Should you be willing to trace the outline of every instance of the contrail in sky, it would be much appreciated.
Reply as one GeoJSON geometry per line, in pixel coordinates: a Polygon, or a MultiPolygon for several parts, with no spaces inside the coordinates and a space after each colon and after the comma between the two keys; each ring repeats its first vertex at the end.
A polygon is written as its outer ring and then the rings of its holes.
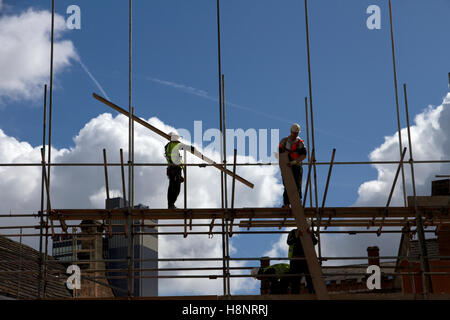
{"type": "MultiPolygon", "coordinates": [[[[211,97],[206,91],[182,84],[177,83],[169,81],[151,77],[147,77],[147,79],[162,85],[168,86],[192,95],[198,96],[205,99],[218,103],[218,98],[211,97]]],[[[291,125],[294,120],[279,117],[263,112],[254,109],[243,105],[237,104],[231,102],[227,102],[226,105],[253,113],[269,119],[279,121],[291,125]]],[[[357,144],[363,144],[362,142],[355,139],[351,137],[341,137],[337,132],[332,133],[325,130],[319,128],[315,128],[315,131],[320,132],[326,135],[334,137],[340,137],[347,140],[347,141],[351,141],[357,144]]]]}
{"type": "Polygon", "coordinates": [[[81,60],[81,58],[79,58],[77,59],[81,66],[91,79],[101,92],[106,99],[111,100],[103,89],[101,85],[100,84],[91,73],[89,70],[81,60]]]}
{"type": "MultiPolygon", "coordinates": [[[[176,83],[151,77],[146,78],[157,83],[177,89],[189,94],[198,96],[211,101],[218,102],[218,99],[210,96],[208,94],[206,91],[188,86],[181,84],[176,83]]],[[[256,110],[252,108],[233,103],[227,101],[226,105],[239,109],[254,113],[267,118],[291,124],[292,120],[290,120],[274,116],[270,114],[256,110]]]]}

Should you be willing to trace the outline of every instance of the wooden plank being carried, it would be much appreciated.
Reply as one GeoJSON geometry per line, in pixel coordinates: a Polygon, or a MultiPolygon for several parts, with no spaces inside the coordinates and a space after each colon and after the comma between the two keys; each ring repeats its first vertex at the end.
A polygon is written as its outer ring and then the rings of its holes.
{"type": "MultiPolygon", "coordinates": [[[[249,187],[254,189],[254,184],[243,178],[238,175],[234,175],[233,172],[227,169],[225,170],[222,166],[211,159],[205,156],[192,146],[188,146],[187,151],[193,154],[199,158],[212,165],[232,177],[235,176],[235,179],[239,181],[249,187]]],[[[156,133],[162,137],[170,141],[170,136],[164,132],[153,126],[147,122],[133,115],[132,114],[132,119],[147,128],[156,133]]],[[[103,103],[126,116],[129,117],[129,112],[113,103],[98,95],[93,92],[93,97],[103,103]]]]}
{"type": "Polygon", "coordinates": [[[311,277],[318,300],[326,300],[330,298],[324,281],[322,277],[322,272],[316,254],[310,233],[308,232],[309,228],[302,204],[292,172],[287,165],[289,161],[287,153],[280,153],[279,159],[279,163],[285,188],[286,188],[291,206],[293,215],[295,219],[297,228],[300,230],[300,237],[311,277]]]}

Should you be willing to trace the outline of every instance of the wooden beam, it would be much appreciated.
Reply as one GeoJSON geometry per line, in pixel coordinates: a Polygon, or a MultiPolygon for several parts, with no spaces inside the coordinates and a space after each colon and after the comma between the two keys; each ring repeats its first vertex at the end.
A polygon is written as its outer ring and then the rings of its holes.
{"type": "Polygon", "coordinates": [[[299,233],[305,256],[316,294],[319,300],[329,300],[328,290],[322,277],[322,272],[310,234],[310,230],[301,200],[297,188],[292,171],[287,165],[289,161],[287,153],[280,153],[279,160],[280,168],[283,179],[284,185],[287,191],[292,210],[293,215],[295,218],[297,227],[300,231],[299,233]]]}
{"type": "MultiPolygon", "coordinates": [[[[234,175],[232,171],[223,168],[222,165],[218,164],[214,161],[201,153],[196,149],[192,146],[188,146],[187,151],[193,154],[199,158],[212,165],[216,168],[224,172],[249,187],[254,189],[254,184],[243,178],[238,175],[234,175]]],[[[170,136],[164,132],[153,126],[147,122],[133,115],[132,114],[132,119],[147,128],[156,133],[162,137],[170,141],[170,136]]],[[[129,117],[129,112],[100,96],[94,93],[93,94],[94,98],[126,116],[129,117]]]]}

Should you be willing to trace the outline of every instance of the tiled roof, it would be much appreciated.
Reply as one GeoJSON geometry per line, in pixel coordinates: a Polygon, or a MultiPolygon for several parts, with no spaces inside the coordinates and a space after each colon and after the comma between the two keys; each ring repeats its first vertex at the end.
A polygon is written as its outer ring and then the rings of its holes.
{"type": "MultiPolygon", "coordinates": [[[[27,246],[11,240],[4,236],[0,235],[0,296],[22,299],[36,299],[38,296],[39,251],[27,246]]],[[[65,267],[58,263],[49,262],[48,269],[46,292],[46,298],[63,298],[72,297],[71,293],[67,288],[65,282],[67,278],[65,275],[65,267]]],[[[48,255],[47,260],[51,260],[56,261],[48,255]]],[[[40,290],[42,295],[43,289],[40,290]]]]}
{"type": "MultiPolygon", "coordinates": [[[[327,267],[323,267],[323,273],[325,281],[335,281],[337,282],[349,280],[356,280],[359,282],[363,281],[370,275],[366,273],[368,265],[347,265],[349,266],[335,267],[331,268],[327,267]]],[[[381,274],[386,273],[393,273],[395,270],[395,262],[383,262],[379,264],[381,269],[381,274]]]]}

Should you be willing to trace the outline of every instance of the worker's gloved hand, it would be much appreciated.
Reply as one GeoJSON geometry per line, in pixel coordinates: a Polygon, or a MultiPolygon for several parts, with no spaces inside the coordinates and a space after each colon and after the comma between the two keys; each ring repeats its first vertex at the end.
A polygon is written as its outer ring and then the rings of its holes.
{"type": "Polygon", "coordinates": [[[287,167],[290,167],[297,164],[297,161],[295,160],[290,161],[287,165],[289,166],[287,167]]]}
{"type": "Polygon", "coordinates": [[[185,180],[183,177],[180,177],[180,181],[182,184],[185,180]]]}

